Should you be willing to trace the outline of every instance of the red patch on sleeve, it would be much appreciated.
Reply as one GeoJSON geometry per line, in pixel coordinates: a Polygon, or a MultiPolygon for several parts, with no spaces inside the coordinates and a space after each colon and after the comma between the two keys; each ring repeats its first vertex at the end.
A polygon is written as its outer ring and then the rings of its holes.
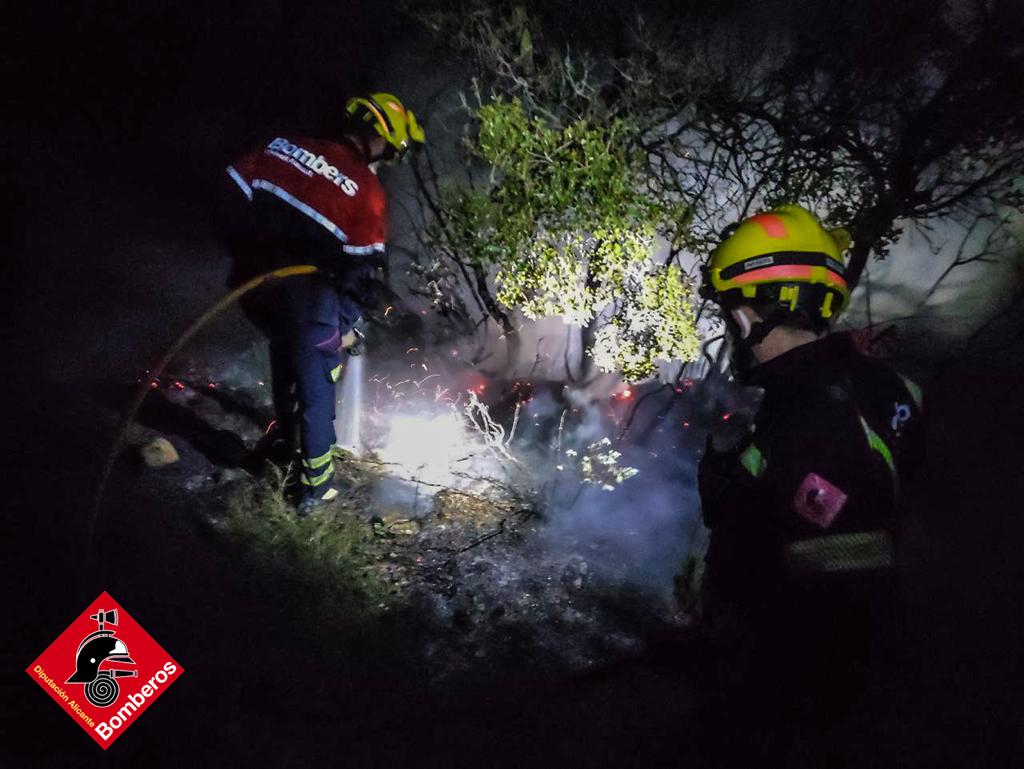
{"type": "Polygon", "coordinates": [[[842,490],[822,477],[812,472],[805,477],[796,493],[794,500],[794,508],[799,515],[820,528],[825,529],[831,525],[844,507],[848,497],[842,490]]]}
{"type": "Polygon", "coordinates": [[[773,214],[760,214],[750,218],[749,221],[758,224],[768,237],[777,238],[783,238],[787,237],[787,230],[784,221],[780,216],[773,214]]]}

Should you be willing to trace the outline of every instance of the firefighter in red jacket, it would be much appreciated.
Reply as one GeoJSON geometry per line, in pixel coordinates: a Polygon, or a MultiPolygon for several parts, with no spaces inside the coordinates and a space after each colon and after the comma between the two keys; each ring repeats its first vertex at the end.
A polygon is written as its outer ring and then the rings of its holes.
{"type": "Polygon", "coordinates": [[[726,764],[783,746],[794,725],[838,718],[854,701],[863,678],[873,626],[891,594],[900,512],[920,454],[922,403],[919,387],[881,362],[860,354],[847,334],[828,334],[829,327],[849,301],[843,253],[850,240],[845,230],[827,231],[809,211],[791,204],[748,218],[728,232],[705,266],[702,295],[720,306],[733,352],[734,373],[740,384],[763,389],[763,400],[750,428],[737,444],[720,451],[709,445],[699,466],[699,489],[710,540],[706,558],[704,624],[717,660],[718,730],[737,735],[728,744],[726,764]]]}
{"type": "Polygon", "coordinates": [[[335,386],[342,368],[342,353],[359,354],[361,335],[358,324],[368,304],[373,279],[384,265],[386,229],[386,197],[375,170],[379,162],[399,159],[414,143],[423,143],[425,134],[413,114],[393,94],[377,93],[347,101],[347,121],[339,141],[284,135],[276,136],[263,147],[233,162],[226,171],[249,201],[240,271],[251,274],[290,264],[313,264],[319,268],[315,274],[287,279],[269,296],[258,297],[245,309],[270,338],[274,399],[278,431],[286,446],[297,425],[301,459],[299,514],[305,515],[340,494],[333,482],[332,450],[335,443],[335,386]]]}

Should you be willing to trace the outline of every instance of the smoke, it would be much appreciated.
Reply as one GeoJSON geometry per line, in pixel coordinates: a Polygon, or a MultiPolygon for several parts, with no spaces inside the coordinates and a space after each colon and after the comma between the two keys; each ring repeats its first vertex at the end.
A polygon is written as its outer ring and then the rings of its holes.
{"type": "Polygon", "coordinates": [[[581,392],[570,393],[569,401],[578,412],[576,422],[562,435],[559,458],[545,496],[546,526],[543,533],[548,547],[569,557],[583,557],[590,563],[592,572],[606,580],[637,585],[656,593],[667,593],[687,554],[699,543],[701,529],[695,479],[696,441],[686,418],[690,406],[671,388],[651,386],[642,394],[626,389],[609,399],[587,401],[581,392]],[[584,461],[572,463],[573,457],[582,457],[584,461]],[[628,476],[616,483],[615,476],[628,476]]]}
{"type": "Polygon", "coordinates": [[[414,518],[429,513],[432,497],[443,488],[487,494],[510,492],[541,515],[536,529],[548,554],[555,559],[585,559],[592,574],[614,585],[634,585],[654,595],[667,596],[686,557],[700,553],[704,538],[696,480],[696,465],[708,436],[720,449],[734,443],[745,433],[760,403],[760,392],[739,388],[711,364],[700,375],[669,384],[652,381],[636,387],[609,376],[588,387],[571,386],[561,379],[506,377],[483,372],[451,345],[399,349],[401,340],[387,339],[390,330],[375,329],[369,340],[373,357],[351,360],[340,388],[339,441],[383,463],[375,497],[378,504],[414,518]],[[357,442],[346,429],[361,417],[361,434],[357,442]]]}

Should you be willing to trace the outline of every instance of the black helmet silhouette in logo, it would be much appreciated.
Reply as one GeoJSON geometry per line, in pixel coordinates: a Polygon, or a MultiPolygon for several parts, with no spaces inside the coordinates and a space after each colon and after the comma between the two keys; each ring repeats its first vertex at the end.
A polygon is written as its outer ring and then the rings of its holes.
{"type": "Polygon", "coordinates": [[[124,642],[116,637],[113,630],[105,629],[105,623],[116,626],[118,621],[117,610],[105,611],[99,609],[95,615],[90,615],[90,619],[97,621],[98,629],[81,641],[77,652],[75,673],[64,683],[77,683],[84,684],[86,700],[98,707],[108,707],[117,700],[119,689],[116,678],[138,676],[138,670],[112,669],[99,669],[106,663],[111,662],[135,665],[124,642]]]}

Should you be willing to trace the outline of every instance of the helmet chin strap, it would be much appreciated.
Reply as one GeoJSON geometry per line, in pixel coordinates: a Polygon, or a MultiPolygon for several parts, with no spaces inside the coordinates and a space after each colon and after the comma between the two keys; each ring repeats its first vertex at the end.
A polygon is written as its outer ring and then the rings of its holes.
{"type": "Polygon", "coordinates": [[[782,323],[786,316],[786,312],[776,312],[771,314],[768,318],[761,320],[751,326],[748,319],[746,323],[750,331],[743,336],[742,343],[752,348],[760,343],[778,326],[782,323]]]}
{"type": "Polygon", "coordinates": [[[738,309],[728,311],[739,330],[738,339],[744,339],[750,335],[752,327],[750,319],[746,314],[738,309]]]}
{"type": "Polygon", "coordinates": [[[751,348],[759,344],[778,326],[785,320],[787,313],[783,310],[776,310],[769,314],[767,318],[757,320],[757,322],[752,322],[749,316],[743,311],[737,309],[729,312],[729,317],[733,320],[734,330],[739,332],[735,335],[737,344],[751,348]]]}
{"type": "Polygon", "coordinates": [[[737,373],[741,374],[746,372],[756,364],[756,358],[753,353],[753,348],[762,342],[777,327],[785,320],[787,313],[783,310],[777,310],[764,319],[752,323],[747,314],[741,311],[729,312],[727,326],[731,331],[732,342],[734,347],[734,353],[732,357],[733,366],[737,373]]]}

